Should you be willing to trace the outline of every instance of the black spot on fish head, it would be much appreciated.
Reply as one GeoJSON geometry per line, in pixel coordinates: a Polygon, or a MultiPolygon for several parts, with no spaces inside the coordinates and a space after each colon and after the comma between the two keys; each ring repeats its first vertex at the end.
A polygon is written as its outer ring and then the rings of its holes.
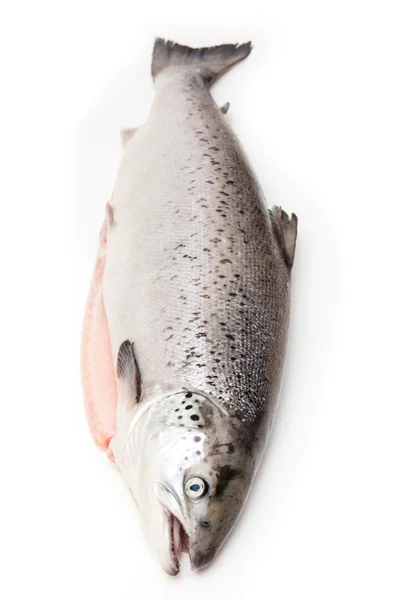
{"type": "Polygon", "coordinates": [[[217,474],[217,484],[215,492],[215,497],[217,498],[221,497],[229,483],[234,479],[236,479],[240,474],[240,470],[232,467],[229,465],[223,465],[218,469],[217,474]]]}
{"type": "Polygon", "coordinates": [[[199,527],[202,527],[206,529],[209,529],[211,526],[211,522],[206,520],[202,520],[204,521],[200,521],[199,525],[201,526],[199,527]]]}

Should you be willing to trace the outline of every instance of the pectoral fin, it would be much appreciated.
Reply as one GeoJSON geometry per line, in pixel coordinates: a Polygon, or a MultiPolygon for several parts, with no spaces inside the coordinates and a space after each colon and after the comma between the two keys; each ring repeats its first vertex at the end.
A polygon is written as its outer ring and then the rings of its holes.
{"type": "Polygon", "coordinates": [[[122,343],[119,349],[117,361],[117,381],[121,394],[121,396],[128,405],[133,405],[140,401],[141,393],[141,374],[135,354],[134,349],[134,344],[127,340],[122,343]]]}
{"type": "Polygon", "coordinates": [[[282,253],[285,262],[290,270],[293,266],[296,244],[298,219],[296,215],[292,213],[291,217],[280,207],[275,206],[269,211],[273,227],[274,234],[282,253]]]}

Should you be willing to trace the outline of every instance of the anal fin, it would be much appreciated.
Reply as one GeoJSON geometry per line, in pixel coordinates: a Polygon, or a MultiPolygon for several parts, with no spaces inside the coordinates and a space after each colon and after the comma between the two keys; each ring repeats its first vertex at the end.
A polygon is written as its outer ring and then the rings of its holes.
{"type": "Polygon", "coordinates": [[[292,213],[291,217],[280,207],[275,206],[268,212],[270,213],[274,234],[282,253],[285,262],[290,270],[293,266],[296,244],[298,219],[296,215],[292,213]]]}

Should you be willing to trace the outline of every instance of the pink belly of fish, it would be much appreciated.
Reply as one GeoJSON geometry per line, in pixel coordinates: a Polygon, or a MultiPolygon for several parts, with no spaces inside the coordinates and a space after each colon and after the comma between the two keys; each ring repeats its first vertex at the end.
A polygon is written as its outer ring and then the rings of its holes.
{"type": "MultiPolygon", "coordinates": [[[[84,393],[85,410],[95,443],[102,449],[108,449],[111,438],[115,435],[116,419],[117,392],[115,372],[113,367],[111,347],[107,322],[104,306],[102,287],[104,270],[106,259],[107,233],[107,225],[105,220],[102,228],[100,238],[100,245],[85,311],[82,335],[81,366],[81,374],[84,393]]],[[[112,461],[112,454],[109,449],[109,457],[112,461]]]]}

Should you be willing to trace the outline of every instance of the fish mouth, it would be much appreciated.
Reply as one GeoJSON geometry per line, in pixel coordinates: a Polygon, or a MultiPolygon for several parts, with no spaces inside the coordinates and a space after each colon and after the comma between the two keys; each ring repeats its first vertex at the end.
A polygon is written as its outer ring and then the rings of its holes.
{"type": "Polygon", "coordinates": [[[168,521],[169,549],[170,561],[170,567],[167,574],[176,575],[180,572],[180,557],[181,553],[186,553],[189,557],[191,566],[193,570],[198,571],[208,566],[212,561],[217,551],[217,548],[211,548],[206,552],[199,552],[189,546],[190,539],[183,526],[180,520],[175,516],[163,505],[164,510],[168,521]]]}
{"type": "Polygon", "coordinates": [[[152,485],[155,496],[160,504],[165,518],[163,528],[166,545],[164,552],[165,559],[164,563],[164,567],[167,572],[172,575],[176,575],[179,571],[180,564],[179,559],[181,552],[188,552],[189,542],[189,538],[183,524],[182,506],[179,498],[173,490],[161,483],[156,482],[152,485]]]}
{"type": "Polygon", "coordinates": [[[171,564],[169,574],[172,575],[178,575],[180,568],[180,556],[182,552],[189,553],[188,547],[189,545],[189,539],[180,520],[175,516],[163,504],[164,511],[167,518],[168,526],[169,550],[171,564]]]}

